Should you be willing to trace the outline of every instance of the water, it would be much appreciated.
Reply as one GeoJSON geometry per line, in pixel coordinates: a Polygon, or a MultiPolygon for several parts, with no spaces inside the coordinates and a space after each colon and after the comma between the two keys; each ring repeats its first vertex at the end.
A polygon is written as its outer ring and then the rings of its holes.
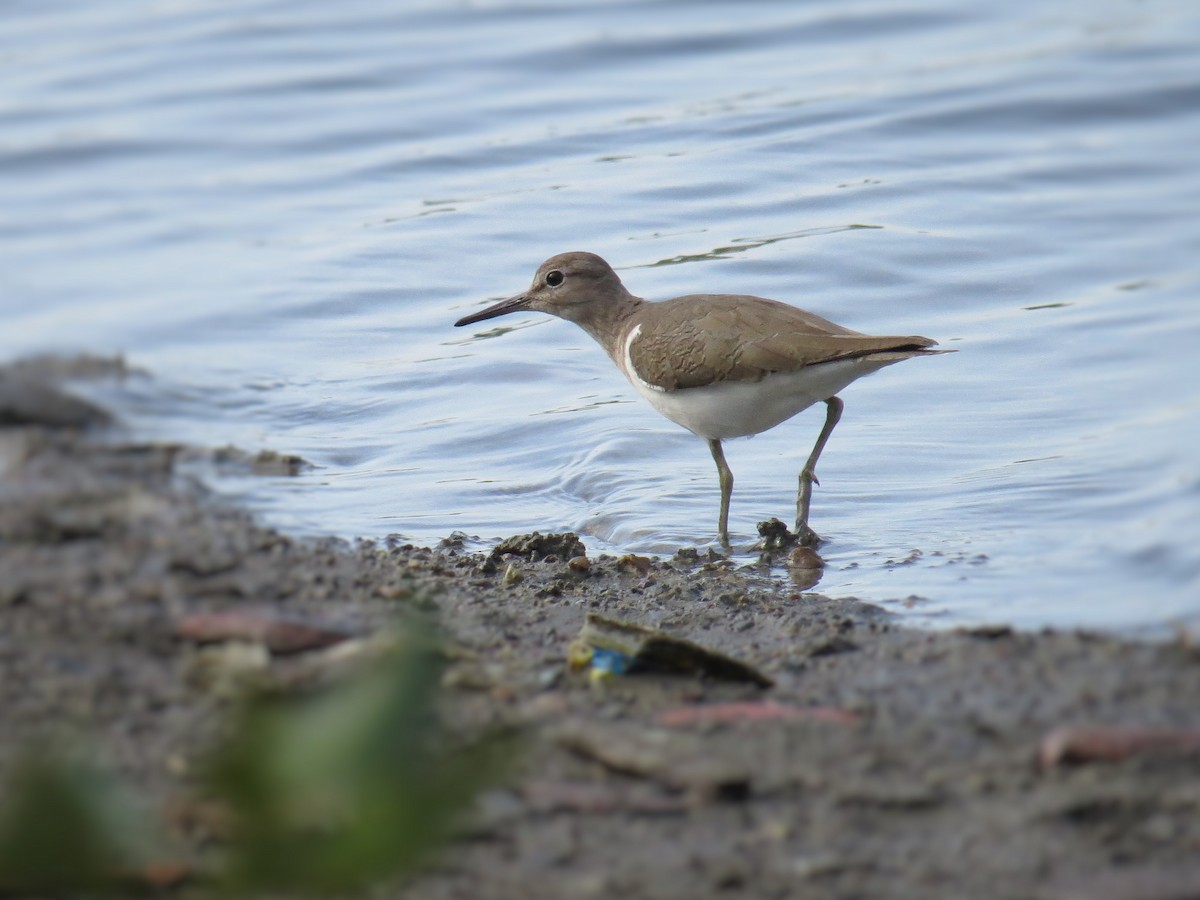
{"type": "MultiPolygon", "coordinates": [[[[0,30],[0,357],[43,351],[123,352],[153,377],[86,388],[117,408],[137,435],[301,453],[317,467],[299,478],[217,481],[287,530],[436,541],[457,529],[485,539],[535,529],[575,528],[595,551],[663,552],[712,540],[719,496],[706,446],[647,408],[582,331],[534,313],[455,330],[450,323],[484,303],[524,288],[541,259],[564,249],[590,249],[612,260],[633,292],[656,299],[688,292],[746,292],[784,299],[866,332],[929,334],[960,353],[899,364],[845,390],[846,413],[822,461],[812,523],[829,539],[823,591],[872,599],[925,623],[1004,622],[1152,631],[1200,621],[1200,214],[1200,7],[1185,2],[1009,3],[674,2],[394,4],[192,0],[114,3],[12,1],[0,30]]],[[[726,446],[737,480],[730,523],[736,542],[748,547],[758,520],[791,513],[796,475],[823,416],[813,409],[771,432],[726,446]]]]}

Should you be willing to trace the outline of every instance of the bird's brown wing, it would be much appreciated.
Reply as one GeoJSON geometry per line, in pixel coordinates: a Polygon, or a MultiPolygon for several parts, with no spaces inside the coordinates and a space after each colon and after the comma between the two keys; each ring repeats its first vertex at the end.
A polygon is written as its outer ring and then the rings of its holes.
{"type": "Polygon", "coordinates": [[[633,369],[642,380],[668,391],[703,386],[718,381],[757,381],[771,373],[792,371],[825,362],[889,351],[918,353],[937,342],[921,336],[872,336],[856,332],[807,311],[775,301],[744,295],[693,295],[648,305],[639,332],[628,349],[633,369]]]}

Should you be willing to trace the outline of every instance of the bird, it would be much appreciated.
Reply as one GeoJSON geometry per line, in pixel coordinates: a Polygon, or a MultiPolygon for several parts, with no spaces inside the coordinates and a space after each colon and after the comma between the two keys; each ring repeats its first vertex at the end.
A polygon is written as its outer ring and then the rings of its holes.
{"type": "Polygon", "coordinates": [[[519,312],[538,311],[575,323],[599,343],[637,392],[662,415],[706,441],[717,469],[721,495],[717,538],[729,548],[728,518],[734,478],[725,458],[722,441],[765,432],[819,402],[826,404],[825,422],[799,475],[795,540],[812,548],[823,542],[808,522],[817,463],[845,407],[837,393],[857,379],[902,360],[952,351],[932,349],[938,342],[924,336],[874,336],[854,331],[808,311],[776,300],[742,294],[692,294],[654,302],[630,294],[610,264],[594,252],[572,251],[554,255],[540,265],[528,290],[458,319],[456,328],[519,312]]]}

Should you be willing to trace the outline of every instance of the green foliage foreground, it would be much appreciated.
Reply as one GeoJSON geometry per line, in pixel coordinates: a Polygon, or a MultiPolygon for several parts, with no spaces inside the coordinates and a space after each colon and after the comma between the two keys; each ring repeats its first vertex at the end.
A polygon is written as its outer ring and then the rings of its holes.
{"type": "MultiPolygon", "coordinates": [[[[256,691],[238,706],[201,779],[200,794],[228,810],[232,830],[227,845],[203,878],[239,893],[282,890],[307,893],[346,892],[410,870],[450,835],[457,819],[481,787],[497,774],[510,742],[494,737],[468,742],[451,737],[436,709],[444,663],[439,650],[426,633],[404,632],[380,658],[321,690],[300,696],[256,691]]],[[[33,755],[14,770],[0,808],[0,894],[28,893],[51,894],[128,887],[130,874],[142,871],[161,853],[147,836],[163,831],[144,814],[137,816],[111,777],[61,759],[33,755]]]]}

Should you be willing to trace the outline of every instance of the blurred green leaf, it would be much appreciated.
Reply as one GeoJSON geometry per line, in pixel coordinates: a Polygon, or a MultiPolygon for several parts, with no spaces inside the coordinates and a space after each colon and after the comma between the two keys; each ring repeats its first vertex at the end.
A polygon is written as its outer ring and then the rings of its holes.
{"type": "Polygon", "coordinates": [[[49,752],[28,753],[14,768],[4,790],[0,812],[0,894],[56,894],[113,890],[152,858],[153,839],[150,825],[111,776],[78,762],[49,752]]]}
{"type": "MultiPolygon", "coordinates": [[[[447,731],[437,710],[444,660],[429,634],[413,630],[400,636],[385,653],[316,692],[300,695],[259,692],[247,698],[227,727],[228,741],[214,753],[200,791],[226,808],[233,826],[223,856],[205,869],[216,880],[244,894],[283,890],[312,893],[343,893],[410,870],[448,837],[462,812],[508,758],[510,740],[494,736],[467,741],[447,731]]],[[[29,753],[13,770],[0,798],[0,896],[51,895],[123,891],[155,884],[155,863],[163,863],[159,833],[113,777],[80,762],[46,753],[29,753]]]]}
{"type": "Polygon", "coordinates": [[[209,783],[211,790],[229,805],[234,825],[228,860],[229,884],[240,890],[286,889],[313,892],[350,890],[412,868],[448,835],[460,813],[483,784],[497,772],[504,742],[494,738],[469,744],[453,740],[441,723],[435,707],[443,666],[442,656],[428,634],[406,633],[382,659],[341,682],[308,697],[259,695],[245,705],[233,726],[231,742],[216,754],[209,783]]]}

